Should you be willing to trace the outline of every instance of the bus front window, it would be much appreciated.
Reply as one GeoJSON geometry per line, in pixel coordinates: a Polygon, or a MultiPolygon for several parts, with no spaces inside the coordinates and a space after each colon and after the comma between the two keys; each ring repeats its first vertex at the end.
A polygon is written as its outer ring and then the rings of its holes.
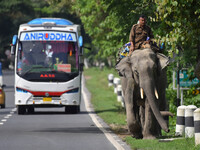
{"type": "Polygon", "coordinates": [[[78,52],[77,47],[75,42],[63,41],[23,41],[21,42],[20,42],[17,55],[18,55],[17,60],[17,73],[22,76],[29,73],[53,72],[54,71],[62,73],[74,73],[78,72],[78,52]]]}

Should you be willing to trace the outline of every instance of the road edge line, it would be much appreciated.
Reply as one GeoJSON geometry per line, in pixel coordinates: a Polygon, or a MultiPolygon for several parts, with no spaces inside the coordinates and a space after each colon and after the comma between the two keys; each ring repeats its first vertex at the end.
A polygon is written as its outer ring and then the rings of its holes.
{"type": "Polygon", "coordinates": [[[88,98],[88,96],[86,94],[85,90],[87,89],[85,85],[85,79],[83,75],[82,80],[82,86],[83,84],[82,89],[83,99],[85,103],[85,106],[86,110],[91,118],[92,120],[99,129],[103,132],[106,137],[117,150],[125,150],[120,143],[115,140],[111,133],[108,133],[108,132],[100,123],[97,118],[96,112],[95,114],[93,110],[91,107],[90,102],[90,98],[88,98]]]}

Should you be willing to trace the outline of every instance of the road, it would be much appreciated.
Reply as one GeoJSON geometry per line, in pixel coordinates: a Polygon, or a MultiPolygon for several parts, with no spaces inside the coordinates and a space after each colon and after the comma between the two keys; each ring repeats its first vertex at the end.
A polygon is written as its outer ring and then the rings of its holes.
{"type": "Polygon", "coordinates": [[[6,84],[5,90],[6,94],[6,109],[0,109],[0,150],[112,150],[116,149],[111,142],[107,139],[105,135],[94,123],[85,108],[84,101],[82,101],[81,109],[81,113],[77,114],[64,114],[64,108],[36,108],[34,114],[16,115],[16,109],[14,103],[14,80],[13,71],[4,71],[3,74],[4,84],[6,84]]]}

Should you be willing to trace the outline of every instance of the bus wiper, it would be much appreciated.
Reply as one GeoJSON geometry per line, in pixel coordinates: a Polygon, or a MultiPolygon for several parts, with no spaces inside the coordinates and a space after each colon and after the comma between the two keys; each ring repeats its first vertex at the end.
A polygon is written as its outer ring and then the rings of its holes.
{"type": "Polygon", "coordinates": [[[52,69],[46,66],[32,66],[32,67],[23,73],[22,74],[23,76],[28,73],[35,69],[43,68],[47,68],[52,69]]]}

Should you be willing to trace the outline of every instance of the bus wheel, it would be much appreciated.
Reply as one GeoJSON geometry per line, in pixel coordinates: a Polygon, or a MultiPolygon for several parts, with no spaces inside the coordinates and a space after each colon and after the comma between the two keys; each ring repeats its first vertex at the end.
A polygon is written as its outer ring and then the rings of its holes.
{"type": "Polygon", "coordinates": [[[1,108],[5,108],[5,104],[3,104],[2,103],[1,108]]]}
{"type": "Polygon", "coordinates": [[[34,112],[34,107],[32,106],[30,106],[26,109],[28,110],[28,114],[33,114],[34,112]]]}
{"type": "Polygon", "coordinates": [[[80,112],[80,106],[65,106],[65,113],[70,114],[76,114],[80,112]]]}
{"type": "Polygon", "coordinates": [[[19,105],[17,109],[17,112],[19,115],[27,113],[26,112],[26,107],[21,105],[19,105]]]}

